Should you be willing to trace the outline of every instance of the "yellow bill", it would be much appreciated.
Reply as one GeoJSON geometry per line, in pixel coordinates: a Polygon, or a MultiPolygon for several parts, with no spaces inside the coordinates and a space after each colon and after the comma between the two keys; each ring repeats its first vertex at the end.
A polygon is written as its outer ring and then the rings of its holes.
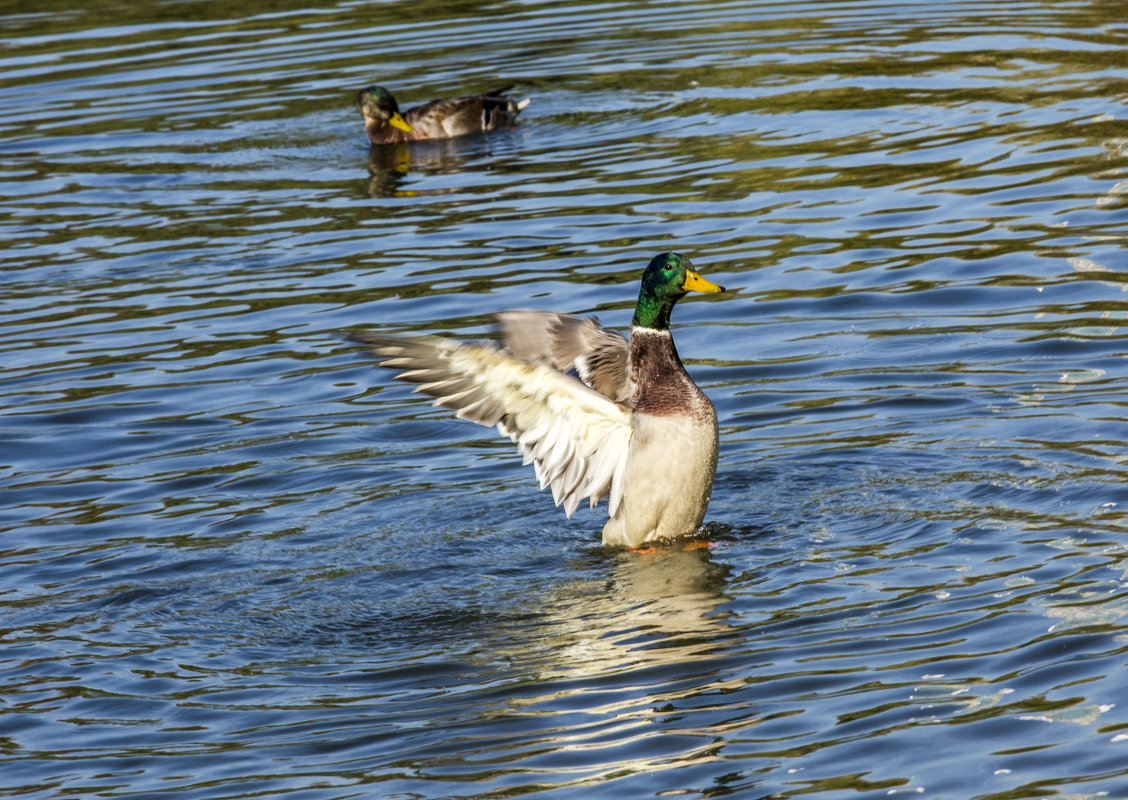
{"type": "Polygon", "coordinates": [[[706,280],[695,271],[687,268],[686,273],[686,277],[682,288],[686,291],[694,291],[706,293],[715,293],[725,291],[724,287],[706,280]]]}
{"type": "Polygon", "coordinates": [[[394,112],[388,120],[389,124],[396,128],[409,133],[413,132],[413,128],[405,119],[400,112],[394,112]]]}

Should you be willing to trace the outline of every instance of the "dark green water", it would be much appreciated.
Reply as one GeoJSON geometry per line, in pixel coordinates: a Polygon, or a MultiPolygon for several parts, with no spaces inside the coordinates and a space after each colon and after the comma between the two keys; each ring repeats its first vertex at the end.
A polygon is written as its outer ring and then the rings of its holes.
{"type": "Polygon", "coordinates": [[[0,7],[0,797],[397,798],[787,797],[1128,798],[1128,475],[1128,247],[1128,28],[1121,3],[601,3],[83,4],[65,1],[0,7]],[[484,337],[491,311],[525,306],[599,315],[606,325],[627,325],[640,271],[653,254],[675,248],[733,292],[684,300],[673,317],[679,350],[720,413],[722,455],[703,549],[637,554],[599,548],[604,507],[565,519],[504,440],[432,407],[375,369],[342,335],[360,326],[484,337]],[[374,80],[393,88],[403,105],[510,84],[533,101],[516,128],[481,137],[369,152],[351,96],[374,80]]]}

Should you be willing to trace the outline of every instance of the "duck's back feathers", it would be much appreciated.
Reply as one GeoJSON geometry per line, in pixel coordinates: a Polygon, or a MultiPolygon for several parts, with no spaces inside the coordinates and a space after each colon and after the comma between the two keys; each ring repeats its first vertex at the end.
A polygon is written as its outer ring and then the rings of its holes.
{"type": "Polygon", "coordinates": [[[503,95],[504,88],[486,94],[434,101],[426,104],[408,109],[405,115],[407,122],[423,136],[418,138],[447,138],[464,134],[491,130],[511,124],[515,121],[517,114],[531,102],[527,99],[517,102],[503,95]]]}
{"type": "Polygon", "coordinates": [[[494,427],[517,444],[526,463],[533,463],[542,489],[551,485],[554,500],[570,516],[584,497],[594,507],[600,498],[609,496],[609,513],[614,514],[619,507],[631,432],[630,411],[546,363],[525,361],[487,345],[465,344],[437,337],[398,337],[361,333],[353,337],[370,347],[382,366],[399,369],[398,379],[421,384],[415,390],[435,397],[435,404],[454,410],[459,417],[494,427]]]}
{"type": "Polygon", "coordinates": [[[561,371],[574,370],[584,383],[615,402],[629,406],[633,404],[634,386],[630,378],[628,341],[619,333],[601,327],[596,318],[582,318],[553,312],[524,310],[498,313],[495,317],[505,350],[516,358],[547,363],[561,371]]]}

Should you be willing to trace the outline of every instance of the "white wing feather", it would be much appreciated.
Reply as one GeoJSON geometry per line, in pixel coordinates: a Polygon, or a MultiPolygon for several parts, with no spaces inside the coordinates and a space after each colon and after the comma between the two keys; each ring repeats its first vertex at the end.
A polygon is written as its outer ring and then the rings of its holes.
{"type": "Polygon", "coordinates": [[[629,410],[547,364],[522,361],[487,345],[466,344],[437,337],[396,337],[365,333],[355,338],[373,347],[372,353],[382,359],[381,366],[403,370],[395,378],[421,384],[414,390],[435,397],[435,404],[455,411],[459,417],[495,428],[516,443],[525,463],[532,463],[542,489],[551,486],[554,502],[570,516],[585,496],[593,508],[601,497],[609,495],[609,514],[614,515],[619,505],[631,431],[629,410]]]}

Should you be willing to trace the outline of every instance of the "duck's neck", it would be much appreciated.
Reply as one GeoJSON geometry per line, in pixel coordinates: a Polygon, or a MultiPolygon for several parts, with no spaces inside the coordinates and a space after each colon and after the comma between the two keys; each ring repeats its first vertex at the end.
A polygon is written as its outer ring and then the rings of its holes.
{"type": "Polygon", "coordinates": [[[365,118],[365,129],[369,139],[374,144],[387,144],[412,141],[418,137],[394,127],[375,118],[365,118]]]}
{"type": "Polygon", "coordinates": [[[657,329],[634,324],[631,328],[630,341],[630,354],[631,376],[636,389],[635,412],[661,416],[689,415],[695,417],[705,413],[712,413],[712,406],[687,374],[678,354],[669,328],[657,329]]]}
{"type": "Polygon", "coordinates": [[[632,320],[632,330],[638,328],[669,333],[669,319],[674,303],[668,300],[661,300],[652,296],[644,288],[640,293],[632,320]]]}

